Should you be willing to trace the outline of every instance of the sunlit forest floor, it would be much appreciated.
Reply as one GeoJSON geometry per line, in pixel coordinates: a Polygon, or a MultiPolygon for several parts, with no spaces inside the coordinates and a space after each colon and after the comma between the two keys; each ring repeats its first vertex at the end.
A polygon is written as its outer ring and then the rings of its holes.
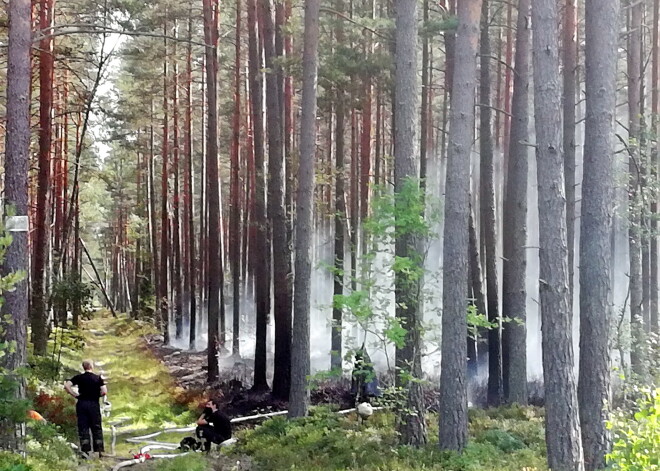
{"type": "MultiPolygon", "coordinates": [[[[129,320],[125,315],[115,318],[104,312],[96,312],[93,319],[84,322],[81,330],[58,329],[51,334],[48,357],[32,357],[28,379],[29,398],[33,408],[44,416],[48,423],[30,422],[26,444],[27,457],[0,452],[0,471],[110,471],[122,461],[132,459],[146,443],[130,443],[125,440],[169,428],[188,426],[194,423],[209,392],[182,386],[151,340],[155,332],[149,324],[129,320]],[[80,461],[73,453],[70,444],[78,442],[76,427],[75,401],[63,391],[62,383],[79,371],[82,358],[96,362],[96,371],[107,377],[111,408],[109,416],[104,418],[106,457],[80,461]],[[113,423],[117,434],[112,433],[113,423]]],[[[436,414],[428,413],[428,443],[418,449],[399,445],[394,401],[362,423],[353,414],[341,415],[335,413],[342,405],[330,404],[312,407],[309,417],[291,421],[282,416],[234,428],[236,445],[212,450],[210,454],[195,453],[179,456],[180,450],[149,450],[151,454],[173,454],[178,457],[150,459],[123,469],[146,471],[208,471],[361,470],[370,471],[425,470],[450,471],[546,471],[543,409],[532,407],[511,407],[487,410],[470,409],[470,442],[462,454],[439,451],[438,445],[438,422],[436,414]]],[[[193,432],[177,433],[169,432],[150,439],[175,446],[193,432]]],[[[233,409],[228,398],[228,414],[234,417],[246,415],[240,408],[233,409]]],[[[334,395],[324,395],[326,401],[333,402],[334,395]]]]}
{"type": "MultiPolygon", "coordinates": [[[[338,416],[329,406],[313,408],[311,417],[292,422],[280,417],[266,421],[262,426],[237,431],[238,444],[220,451],[214,450],[209,456],[197,453],[173,459],[155,459],[123,469],[158,471],[261,470],[372,470],[539,471],[546,470],[542,409],[534,408],[511,408],[491,410],[473,410],[470,414],[471,442],[464,454],[458,455],[439,451],[437,447],[437,415],[428,415],[429,443],[420,449],[397,445],[395,415],[389,412],[377,412],[365,423],[358,422],[354,416],[338,416]]],[[[83,327],[84,349],[62,349],[62,360],[67,372],[78,369],[82,358],[92,359],[108,379],[109,399],[112,404],[110,417],[103,419],[107,453],[112,454],[111,424],[126,417],[126,422],[118,427],[114,456],[81,463],[77,471],[109,470],[121,460],[139,453],[140,445],[126,442],[126,438],[145,434],[166,428],[190,425],[196,419],[203,397],[179,387],[162,362],[150,349],[146,339],[154,330],[148,325],[104,314],[86,322],[83,327]]],[[[189,433],[169,433],[152,439],[162,442],[177,443],[189,433]]]]}
{"type": "MultiPolygon", "coordinates": [[[[108,384],[108,398],[111,404],[109,417],[104,418],[104,432],[107,454],[112,455],[112,443],[111,424],[124,420],[117,428],[116,446],[113,453],[118,457],[128,458],[139,452],[139,445],[126,442],[126,437],[142,435],[165,428],[190,425],[197,417],[196,402],[185,396],[168,372],[166,367],[151,353],[143,337],[152,331],[151,327],[122,318],[117,319],[107,316],[98,316],[84,324],[83,328],[85,347],[81,352],[66,359],[66,364],[78,365],[82,359],[87,358],[95,361],[97,373],[103,372],[108,384]]],[[[185,434],[160,435],[157,440],[167,442],[179,442],[185,434]]],[[[110,462],[119,460],[108,457],[103,461],[110,462]]]]}

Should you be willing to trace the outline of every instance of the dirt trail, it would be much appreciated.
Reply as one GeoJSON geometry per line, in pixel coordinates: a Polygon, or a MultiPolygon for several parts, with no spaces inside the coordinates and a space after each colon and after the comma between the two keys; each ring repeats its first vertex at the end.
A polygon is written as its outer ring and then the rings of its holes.
{"type": "MultiPolygon", "coordinates": [[[[111,454],[111,424],[119,418],[128,418],[124,425],[117,427],[121,434],[117,436],[115,453],[119,457],[127,458],[139,452],[139,445],[126,443],[125,438],[141,435],[167,427],[174,427],[188,425],[194,420],[195,412],[179,399],[181,391],[165,365],[161,361],[148,347],[145,337],[152,331],[148,326],[133,323],[124,318],[114,318],[107,316],[99,316],[84,324],[84,332],[86,343],[81,357],[93,360],[96,366],[95,372],[103,374],[108,385],[108,398],[111,403],[110,417],[104,419],[103,426],[107,454],[111,454]]],[[[93,460],[88,463],[82,463],[77,471],[90,471],[111,469],[119,458],[107,457],[102,460],[93,460]]],[[[157,438],[164,441],[177,442],[186,435],[179,434],[157,438]]],[[[140,464],[127,469],[143,469],[140,464]]]]}

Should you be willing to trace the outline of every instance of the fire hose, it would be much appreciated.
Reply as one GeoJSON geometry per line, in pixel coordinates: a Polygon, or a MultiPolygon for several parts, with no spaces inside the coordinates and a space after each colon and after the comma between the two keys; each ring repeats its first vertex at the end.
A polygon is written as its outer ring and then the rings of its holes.
{"type": "MultiPolygon", "coordinates": [[[[156,449],[170,450],[174,451],[179,449],[179,444],[150,440],[164,433],[187,433],[195,430],[197,426],[188,426],[190,427],[168,428],[141,436],[127,438],[126,441],[130,443],[143,443],[146,445],[141,447],[139,453],[134,455],[133,459],[120,462],[112,468],[112,471],[116,471],[123,468],[144,462],[151,459],[160,458],[174,458],[180,456],[184,456],[192,452],[164,454],[150,454],[149,451],[156,449]]],[[[238,423],[284,415],[288,414],[288,410],[275,412],[234,418],[229,421],[234,424],[238,423]]],[[[356,411],[360,413],[359,407],[338,411],[337,414],[344,415],[356,411]]],[[[220,446],[227,446],[236,443],[236,439],[232,438],[221,443],[220,446]]],[[[113,425],[113,453],[114,451],[114,441],[116,437],[116,430],[113,425]]],[[[372,407],[371,412],[378,410],[385,409],[382,407],[372,407]]]]}

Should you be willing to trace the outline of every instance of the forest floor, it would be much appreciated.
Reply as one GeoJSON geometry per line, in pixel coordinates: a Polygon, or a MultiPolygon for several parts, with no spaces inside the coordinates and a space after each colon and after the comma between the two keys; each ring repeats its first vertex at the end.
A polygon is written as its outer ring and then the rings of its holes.
{"type": "MultiPolygon", "coordinates": [[[[78,363],[83,359],[90,359],[95,362],[97,374],[102,372],[108,385],[108,398],[112,405],[110,416],[104,419],[104,432],[107,455],[103,460],[93,460],[81,463],[79,471],[110,469],[121,459],[127,459],[138,453],[140,445],[126,442],[125,438],[147,434],[165,428],[187,426],[193,423],[199,412],[198,407],[203,404],[204,398],[192,396],[177,384],[165,365],[149,348],[146,337],[152,333],[152,328],[147,325],[130,321],[122,317],[118,318],[102,315],[85,322],[82,331],[86,345],[77,358],[66,358],[67,365],[78,363]],[[111,423],[125,418],[125,423],[117,426],[116,446],[113,454],[112,445],[111,423]]],[[[160,435],[156,440],[166,442],[178,443],[186,434],[160,435]]],[[[144,469],[142,465],[135,465],[131,469],[144,469]]]]}
{"type": "MultiPolygon", "coordinates": [[[[153,459],[124,469],[143,471],[221,471],[298,469],[303,470],[438,470],[491,471],[545,470],[542,413],[538,407],[488,411],[474,410],[470,421],[471,443],[463,456],[441,454],[437,447],[437,415],[429,414],[429,444],[417,450],[398,445],[395,415],[389,412],[378,412],[364,425],[351,415],[339,416],[332,411],[342,408],[347,387],[344,383],[314,390],[314,402],[330,402],[336,405],[312,410],[312,417],[299,421],[288,421],[282,417],[266,421],[262,427],[235,428],[238,444],[222,451],[213,450],[210,455],[195,453],[171,459],[153,459]]],[[[237,372],[226,367],[221,380],[209,391],[200,379],[205,377],[205,352],[192,353],[164,347],[151,326],[122,317],[115,318],[103,313],[85,322],[82,329],[85,347],[77,352],[69,351],[62,357],[66,369],[79,369],[80,360],[87,357],[97,363],[96,371],[106,375],[112,409],[109,418],[104,419],[106,450],[110,456],[81,462],[76,471],[106,471],[139,452],[142,445],[126,442],[126,438],[140,436],[167,428],[188,426],[194,423],[207,397],[222,395],[230,415],[234,417],[278,409],[285,405],[276,403],[267,395],[253,395],[235,383],[237,372]],[[110,423],[126,417],[126,422],[119,426],[113,453],[110,423]]],[[[151,439],[159,442],[176,443],[193,433],[167,433],[151,439]]]]}

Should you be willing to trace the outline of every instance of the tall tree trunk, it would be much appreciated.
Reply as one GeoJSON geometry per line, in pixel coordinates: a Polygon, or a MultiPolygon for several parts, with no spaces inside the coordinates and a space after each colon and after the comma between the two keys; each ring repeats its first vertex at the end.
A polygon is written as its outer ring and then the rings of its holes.
{"type": "Polygon", "coordinates": [[[237,0],[236,5],[235,56],[234,97],[234,106],[232,122],[231,166],[230,201],[230,236],[229,245],[232,280],[233,316],[232,326],[233,334],[232,351],[233,355],[239,355],[240,303],[240,220],[241,216],[239,192],[239,164],[240,142],[240,117],[241,103],[240,98],[241,82],[240,78],[241,56],[241,1],[237,0]]]}
{"type": "Polygon", "coordinates": [[[508,403],[527,404],[528,397],[527,390],[526,316],[527,218],[527,190],[528,182],[529,100],[531,37],[529,18],[531,0],[519,0],[518,11],[515,62],[515,71],[512,102],[512,117],[509,142],[510,150],[504,212],[503,250],[504,254],[503,271],[503,315],[512,319],[507,325],[502,334],[503,348],[503,373],[505,398],[508,403]]]}
{"type": "MultiPolygon", "coordinates": [[[[345,130],[345,93],[340,84],[336,89],[335,114],[336,118],[335,125],[334,147],[335,153],[335,170],[334,255],[334,265],[335,271],[333,287],[333,296],[340,296],[344,294],[345,246],[346,226],[347,220],[345,186],[345,166],[344,162],[345,144],[344,134],[345,130]]],[[[333,305],[333,312],[331,336],[331,369],[341,369],[343,364],[342,335],[343,325],[342,310],[340,306],[333,305]]],[[[336,43],[340,45],[345,41],[343,23],[338,20],[334,31],[336,43]]],[[[343,0],[335,0],[334,6],[337,11],[344,11],[344,6],[343,0]]]]}
{"type": "MultiPolygon", "coordinates": [[[[371,78],[366,75],[363,80],[362,113],[362,124],[360,144],[360,218],[363,223],[369,214],[369,204],[371,164],[371,146],[372,124],[372,89],[371,78]]],[[[366,237],[363,235],[361,243],[364,253],[366,246],[366,237]]]]}
{"type": "MultiPolygon", "coordinates": [[[[155,147],[153,117],[153,100],[151,103],[151,122],[149,128],[149,149],[148,172],[148,200],[149,222],[150,244],[150,249],[152,260],[152,276],[154,287],[154,291],[157,300],[160,293],[159,277],[160,275],[158,269],[159,265],[157,237],[156,207],[155,188],[155,147]]],[[[157,317],[160,317],[158,300],[155,305],[157,317]]]]}
{"type": "Polygon", "coordinates": [[[556,0],[535,0],[532,10],[533,35],[534,97],[538,190],[539,189],[540,298],[542,322],[542,349],[546,412],[546,438],[549,468],[565,471],[579,471],[583,469],[576,385],[574,374],[574,357],[572,341],[572,310],[569,304],[567,237],[566,230],[566,210],[563,168],[561,116],[561,83],[559,61],[559,10],[556,0]]]}
{"type": "MultiPolygon", "coordinates": [[[[656,146],[651,150],[652,160],[651,165],[653,177],[656,185],[660,174],[660,141],[658,137],[660,133],[659,119],[660,107],[660,0],[653,0],[652,59],[652,76],[651,81],[652,111],[653,115],[651,134],[656,136],[656,146]]],[[[650,267],[651,272],[650,277],[651,290],[650,295],[650,311],[651,332],[659,333],[660,326],[658,322],[659,298],[658,235],[658,223],[657,219],[658,209],[658,200],[660,196],[656,190],[651,205],[651,220],[650,267]]]]}
{"type": "MultiPolygon", "coordinates": [[[[193,124],[192,112],[193,108],[192,95],[192,46],[191,42],[193,29],[192,12],[189,12],[188,29],[187,59],[186,64],[186,98],[185,148],[186,162],[185,189],[188,220],[186,222],[188,226],[188,291],[190,312],[189,317],[190,326],[189,335],[189,346],[191,350],[195,348],[196,340],[197,309],[196,280],[198,262],[195,248],[194,199],[193,142],[192,140],[193,124]]],[[[203,212],[199,215],[203,217],[203,212]]]]}
{"type": "MultiPolygon", "coordinates": [[[[483,279],[483,273],[481,264],[481,260],[474,215],[474,209],[470,203],[468,224],[469,238],[469,246],[468,250],[469,266],[468,293],[472,292],[473,303],[479,314],[483,314],[487,312],[486,307],[486,297],[484,292],[483,279]]],[[[477,376],[478,372],[478,339],[470,332],[468,332],[468,350],[467,354],[468,364],[468,378],[477,376]]]]}
{"type": "Polygon", "coordinates": [[[36,203],[31,286],[31,312],[32,340],[35,355],[45,355],[47,348],[47,324],[45,276],[48,255],[49,221],[49,210],[48,199],[50,191],[50,177],[52,134],[53,89],[54,68],[53,37],[47,33],[53,22],[53,0],[40,0],[39,24],[44,35],[39,44],[39,161],[38,182],[36,203]]]}
{"type": "MultiPolygon", "coordinates": [[[[508,174],[508,160],[510,156],[510,140],[511,117],[510,115],[512,103],[511,90],[512,81],[516,81],[511,69],[513,56],[513,3],[508,1],[506,17],[506,44],[505,57],[504,88],[503,99],[505,115],[502,118],[504,122],[503,137],[503,150],[505,158],[504,169],[504,188],[506,188],[506,181],[508,174]]],[[[498,83],[501,79],[498,64],[498,83]]],[[[497,54],[501,56],[501,49],[500,47],[497,54]]],[[[497,113],[496,117],[500,117],[501,113],[497,113]]]]}
{"type": "Polygon", "coordinates": [[[481,226],[484,236],[484,244],[486,264],[487,299],[488,308],[487,312],[489,321],[498,326],[488,331],[489,370],[487,399],[489,406],[497,406],[503,402],[501,329],[501,321],[499,313],[499,291],[497,267],[497,229],[495,201],[494,166],[494,155],[492,129],[491,88],[490,65],[491,55],[489,19],[489,0],[483,0],[482,9],[480,64],[480,167],[481,226]]]}
{"type": "MultiPolygon", "coordinates": [[[[455,61],[456,57],[455,53],[456,45],[456,33],[454,30],[450,30],[444,33],[445,53],[445,69],[444,67],[445,90],[448,95],[451,95],[453,88],[453,82],[455,66],[455,61]]],[[[448,0],[448,13],[453,16],[457,14],[456,7],[456,0],[448,0]]]]}
{"type": "MultiPolygon", "coordinates": [[[[27,230],[28,206],[28,187],[30,128],[29,101],[31,77],[30,73],[31,27],[31,2],[27,0],[10,0],[8,5],[9,23],[7,56],[6,121],[4,173],[4,205],[3,212],[6,216],[11,210],[25,227],[12,231],[12,241],[6,251],[0,270],[2,277],[19,272],[27,273],[28,268],[28,234],[27,230]]],[[[0,327],[2,331],[1,340],[5,342],[15,342],[15,347],[0,359],[0,365],[12,373],[25,365],[27,358],[28,286],[27,276],[15,285],[15,289],[3,293],[5,300],[1,307],[0,327]]],[[[0,423],[0,445],[6,449],[17,449],[19,444],[15,433],[17,424],[7,423],[3,419],[0,423]]],[[[24,398],[25,392],[19,378],[15,377],[20,383],[11,393],[18,399],[24,398]]]]}
{"type": "Polygon", "coordinates": [[[641,183],[640,172],[641,167],[639,143],[641,136],[640,114],[641,110],[641,70],[642,56],[641,52],[642,2],[629,0],[628,49],[627,67],[628,85],[629,149],[630,154],[629,163],[629,249],[630,317],[632,338],[631,359],[631,366],[634,373],[641,375],[645,374],[644,333],[642,306],[643,300],[641,246],[641,200],[640,187],[641,183]]]}
{"type": "MultiPolygon", "coordinates": [[[[181,213],[180,173],[179,114],[179,89],[177,53],[176,41],[174,41],[172,54],[173,66],[172,109],[173,167],[172,171],[173,177],[173,205],[172,225],[173,265],[173,274],[172,278],[175,327],[176,340],[180,340],[183,334],[183,291],[182,268],[181,213]]],[[[178,25],[175,21],[174,30],[174,37],[178,37],[178,25]]]]}
{"type": "MultiPolygon", "coordinates": [[[[416,0],[396,0],[395,67],[394,90],[395,126],[394,130],[395,148],[395,196],[414,190],[419,191],[419,162],[415,135],[417,131],[419,112],[417,97],[419,91],[417,85],[417,7],[416,0]]],[[[402,442],[409,445],[419,446],[427,442],[424,398],[421,385],[415,378],[422,378],[421,361],[422,337],[421,326],[422,316],[420,294],[420,278],[400,271],[395,273],[396,317],[406,330],[404,344],[396,347],[396,364],[400,371],[408,373],[412,379],[404,382],[401,375],[397,375],[397,385],[405,388],[406,394],[405,412],[399,417],[400,423],[399,429],[402,442]]],[[[397,235],[395,245],[395,257],[411,260],[413,264],[419,264],[419,270],[423,270],[423,259],[420,251],[419,234],[399,220],[394,223],[402,225],[403,233],[397,235]]],[[[395,205],[409,204],[410,194],[397,199],[395,205]]],[[[413,208],[402,206],[399,210],[404,211],[413,208]]]]}
{"type": "Polygon", "coordinates": [[[455,63],[461,66],[454,67],[453,86],[451,100],[449,148],[445,194],[445,217],[443,257],[443,297],[441,378],[440,383],[439,442],[441,449],[461,451],[467,443],[467,395],[466,372],[466,299],[468,271],[467,257],[468,249],[469,191],[470,156],[473,138],[475,89],[477,79],[476,62],[481,0],[465,0],[458,3],[458,26],[455,47],[455,63]]]}
{"type": "MultiPolygon", "coordinates": [[[[131,317],[138,320],[140,312],[140,290],[139,290],[141,274],[140,269],[140,260],[142,257],[142,232],[141,230],[136,234],[135,247],[135,268],[133,274],[133,284],[131,292],[132,300],[132,306],[131,317]]],[[[141,164],[142,158],[139,149],[136,153],[136,165],[135,169],[136,179],[136,215],[142,219],[144,219],[142,192],[143,187],[142,182],[142,169],[141,164]]],[[[138,128],[136,139],[136,145],[140,146],[140,133],[138,128]]]]}
{"type": "MultiPolygon", "coordinates": [[[[202,99],[201,108],[201,124],[200,128],[201,132],[202,158],[201,166],[199,208],[200,206],[200,218],[199,248],[200,255],[198,279],[200,305],[205,306],[208,300],[207,272],[208,268],[208,203],[207,180],[207,156],[208,152],[207,145],[207,100],[202,99]]],[[[201,95],[206,98],[206,80],[201,80],[201,95]]],[[[206,53],[203,60],[202,75],[206,78],[206,53]]]]}
{"type": "MultiPolygon", "coordinates": [[[[420,130],[420,181],[422,188],[426,188],[427,166],[427,154],[429,127],[429,110],[430,112],[429,100],[431,85],[429,77],[429,36],[425,31],[422,35],[422,41],[421,78],[422,82],[421,99],[420,130]]],[[[425,28],[428,26],[429,18],[429,0],[423,0],[423,24],[425,28]]]]}
{"type": "MultiPolygon", "coordinates": [[[[169,287],[168,265],[169,257],[169,233],[168,190],[169,170],[168,166],[169,152],[168,85],[167,39],[164,37],[163,84],[163,111],[162,144],[161,150],[162,158],[161,189],[161,234],[159,288],[157,308],[160,310],[160,319],[162,332],[164,337],[165,343],[169,343],[169,301],[168,303],[169,287]]],[[[167,33],[167,20],[163,27],[163,33],[166,37],[167,33]]]]}
{"type": "MultiPolygon", "coordinates": [[[[284,192],[285,188],[282,131],[282,116],[280,105],[279,90],[276,72],[266,73],[266,113],[268,121],[269,178],[268,187],[268,217],[271,227],[273,262],[273,284],[275,331],[275,352],[273,386],[273,396],[282,399],[288,398],[291,372],[291,320],[292,284],[291,255],[287,234],[287,220],[285,210],[284,192]]],[[[274,28],[272,14],[272,0],[260,0],[264,25],[264,41],[265,67],[271,71],[275,71],[274,28]]]]}
{"type": "Polygon", "coordinates": [[[257,14],[257,0],[248,0],[248,12],[249,54],[248,70],[250,86],[252,127],[253,131],[255,178],[255,212],[254,219],[256,227],[256,234],[255,246],[253,250],[254,260],[263,265],[261,269],[255,269],[256,338],[255,347],[255,367],[253,384],[256,390],[264,390],[268,388],[266,377],[267,355],[266,346],[268,318],[270,313],[271,259],[268,241],[268,226],[265,193],[266,189],[264,163],[264,136],[263,113],[263,85],[261,72],[262,64],[259,44],[257,14]]]}
{"type": "Polygon", "coordinates": [[[575,212],[576,194],[575,190],[576,184],[575,176],[576,160],[576,86],[577,64],[577,15],[576,0],[566,0],[563,12],[563,38],[562,42],[563,52],[563,121],[564,172],[565,178],[567,240],[568,245],[569,301],[569,308],[573,309],[574,274],[575,212]]]}
{"type": "Polygon", "coordinates": [[[313,207],[314,179],[316,144],[317,74],[318,66],[319,18],[320,0],[307,0],[305,4],[305,25],[303,59],[303,78],[300,156],[298,175],[298,189],[296,203],[296,244],[294,316],[294,333],[292,347],[291,383],[289,413],[289,417],[300,417],[306,415],[309,401],[309,390],[307,377],[310,373],[310,319],[311,301],[310,297],[311,285],[311,257],[313,222],[313,207]]]}
{"type": "Polygon", "coordinates": [[[219,330],[219,323],[222,307],[222,297],[223,281],[220,212],[220,198],[218,160],[217,123],[217,73],[218,69],[217,52],[218,35],[217,26],[218,5],[217,0],[203,0],[204,26],[204,34],[206,46],[207,117],[207,153],[206,157],[207,165],[206,185],[208,198],[208,276],[207,280],[208,294],[208,347],[207,351],[208,369],[208,382],[213,383],[218,379],[219,369],[218,362],[219,330]]]}
{"type": "Polygon", "coordinates": [[[578,388],[579,406],[586,471],[606,468],[605,457],[609,450],[609,435],[607,429],[608,410],[610,402],[610,355],[609,342],[612,308],[610,299],[611,289],[611,227],[614,208],[614,176],[613,128],[616,109],[616,89],[619,0],[588,0],[586,6],[586,106],[584,168],[581,203],[580,254],[580,370],[578,388]]]}
{"type": "MultiPolygon", "coordinates": [[[[335,271],[333,289],[333,296],[341,296],[344,292],[344,287],[346,216],[345,191],[344,146],[344,129],[345,107],[344,91],[337,86],[336,94],[335,167],[335,205],[334,220],[335,224],[334,235],[334,265],[335,271]]],[[[342,347],[342,307],[334,305],[333,312],[331,339],[331,369],[342,369],[343,354],[342,347]]]]}
{"type": "MultiPolygon", "coordinates": [[[[81,281],[81,253],[80,230],[80,197],[79,192],[77,192],[75,201],[74,228],[73,253],[72,262],[72,279],[79,284],[81,281]]],[[[74,325],[78,325],[82,312],[81,300],[78,298],[74,298],[72,302],[72,316],[74,325]]]]}

